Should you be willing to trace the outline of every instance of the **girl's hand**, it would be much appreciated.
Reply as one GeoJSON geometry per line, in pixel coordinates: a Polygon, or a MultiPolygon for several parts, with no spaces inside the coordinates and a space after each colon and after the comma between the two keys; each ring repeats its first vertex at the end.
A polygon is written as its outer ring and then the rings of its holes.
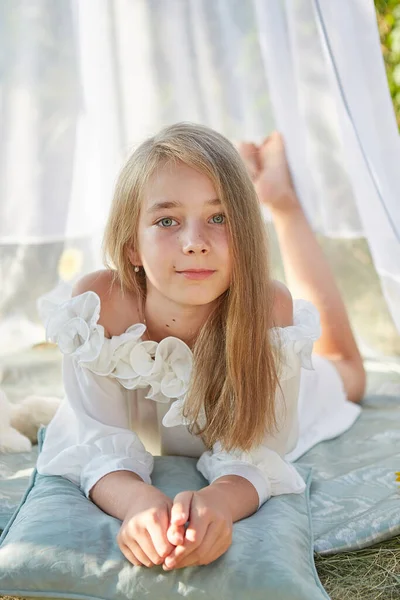
{"type": "MultiPolygon", "coordinates": [[[[175,546],[168,541],[167,530],[169,526],[172,504],[172,500],[154,487],[149,485],[144,488],[144,493],[140,493],[135,499],[132,507],[126,516],[122,524],[117,537],[117,541],[122,553],[133,565],[150,567],[162,564],[165,558],[174,550],[175,546]]],[[[183,528],[177,530],[182,536],[183,528]]]]}
{"type": "Polygon", "coordinates": [[[261,203],[273,210],[285,211],[294,207],[298,208],[300,205],[295,192],[286,156],[283,138],[279,132],[275,131],[264,140],[263,144],[259,147],[251,143],[241,143],[239,146],[239,152],[246,166],[250,176],[254,184],[257,194],[261,203]]]}
{"type": "Polygon", "coordinates": [[[167,532],[168,540],[177,546],[164,561],[163,569],[167,570],[197,565],[205,565],[211,563],[227,551],[232,542],[232,532],[233,526],[232,517],[228,510],[224,501],[218,490],[209,486],[197,492],[187,491],[181,493],[176,496],[171,510],[171,524],[167,532]],[[181,530],[188,521],[186,532],[181,530]]]}

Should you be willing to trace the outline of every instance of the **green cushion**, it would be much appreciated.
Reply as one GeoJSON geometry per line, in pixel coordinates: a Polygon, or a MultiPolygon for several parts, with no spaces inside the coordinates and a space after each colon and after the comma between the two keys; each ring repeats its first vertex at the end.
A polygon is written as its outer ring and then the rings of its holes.
{"type": "Polygon", "coordinates": [[[38,452],[38,446],[35,445],[30,452],[4,454],[0,453],[0,532],[4,529],[20,503],[23,496],[29,484],[36,463],[38,452]]]}
{"type": "MultiPolygon", "coordinates": [[[[319,581],[314,565],[309,503],[310,469],[299,467],[300,472],[307,482],[306,492],[300,495],[284,495],[270,499],[256,514],[235,524],[232,546],[224,555],[209,565],[164,572],[161,567],[149,568],[132,566],[124,557],[115,543],[120,521],[106,514],[86,498],[76,486],[61,477],[40,475],[35,471],[28,489],[18,509],[4,531],[0,541],[0,594],[13,596],[53,598],[92,598],[110,600],[171,600],[181,596],[194,599],[242,600],[247,597],[253,600],[319,600],[328,598],[319,581]]],[[[152,483],[171,497],[185,489],[198,489],[207,484],[195,467],[196,459],[180,457],[156,457],[152,483]]],[[[43,442],[44,430],[40,430],[39,445],[43,442]]]]}

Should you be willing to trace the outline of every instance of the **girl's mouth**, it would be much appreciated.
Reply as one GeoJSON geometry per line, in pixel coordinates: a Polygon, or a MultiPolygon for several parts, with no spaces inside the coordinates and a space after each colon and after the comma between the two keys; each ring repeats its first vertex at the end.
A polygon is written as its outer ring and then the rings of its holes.
{"type": "Polygon", "coordinates": [[[209,270],[188,270],[186,271],[177,272],[182,275],[184,276],[189,279],[198,280],[202,280],[207,278],[211,276],[215,271],[209,270]]]}

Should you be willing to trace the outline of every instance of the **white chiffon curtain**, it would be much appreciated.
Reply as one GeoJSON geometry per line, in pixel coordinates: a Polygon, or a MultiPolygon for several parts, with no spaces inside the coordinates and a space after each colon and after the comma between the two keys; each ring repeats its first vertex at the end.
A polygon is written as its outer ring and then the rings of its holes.
{"type": "Polygon", "coordinates": [[[261,141],[274,127],[283,132],[296,188],[315,231],[334,239],[366,238],[393,322],[400,330],[400,142],[387,84],[372,0],[124,0],[0,0],[0,354],[43,339],[43,332],[37,321],[35,298],[56,285],[60,279],[68,281],[100,265],[99,245],[118,170],[133,147],[164,125],[185,120],[208,124],[235,142],[243,139],[261,141]]]}

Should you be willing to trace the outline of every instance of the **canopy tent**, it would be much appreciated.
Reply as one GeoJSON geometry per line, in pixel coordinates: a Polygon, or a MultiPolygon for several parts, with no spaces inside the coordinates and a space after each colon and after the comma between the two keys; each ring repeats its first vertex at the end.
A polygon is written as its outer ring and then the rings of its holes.
{"type": "MultiPolygon", "coordinates": [[[[372,0],[177,0],[66,0],[57,4],[48,0],[21,0],[0,3],[1,86],[0,159],[1,178],[0,195],[0,354],[43,339],[43,331],[38,325],[35,304],[37,296],[55,286],[59,279],[69,280],[100,265],[99,244],[118,171],[131,148],[166,124],[186,120],[207,124],[234,140],[262,140],[274,127],[283,132],[295,186],[314,229],[327,238],[339,241],[356,295],[351,295],[354,315],[372,288],[377,297],[374,276],[377,272],[391,318],[382,304],[370,304],[382,317],[379,328],[392,343],[374,348],[392,354],[400,351],[394,326],[400,329],[400,152],[399,136],[386,80],[372,0]],[[370,257],[361,239],[366,238],[376,272],[369,265],[370,257]],[[367,270],[369,276],[357,287],[358,278],[367,270]]],[[[362,323],[356,322],[357,333],[367,351],[371,351],[378,316],[369,324],[370,307],[362,323]]],[[[339,276],[343,262],[333,265],[339,276]]]]}

